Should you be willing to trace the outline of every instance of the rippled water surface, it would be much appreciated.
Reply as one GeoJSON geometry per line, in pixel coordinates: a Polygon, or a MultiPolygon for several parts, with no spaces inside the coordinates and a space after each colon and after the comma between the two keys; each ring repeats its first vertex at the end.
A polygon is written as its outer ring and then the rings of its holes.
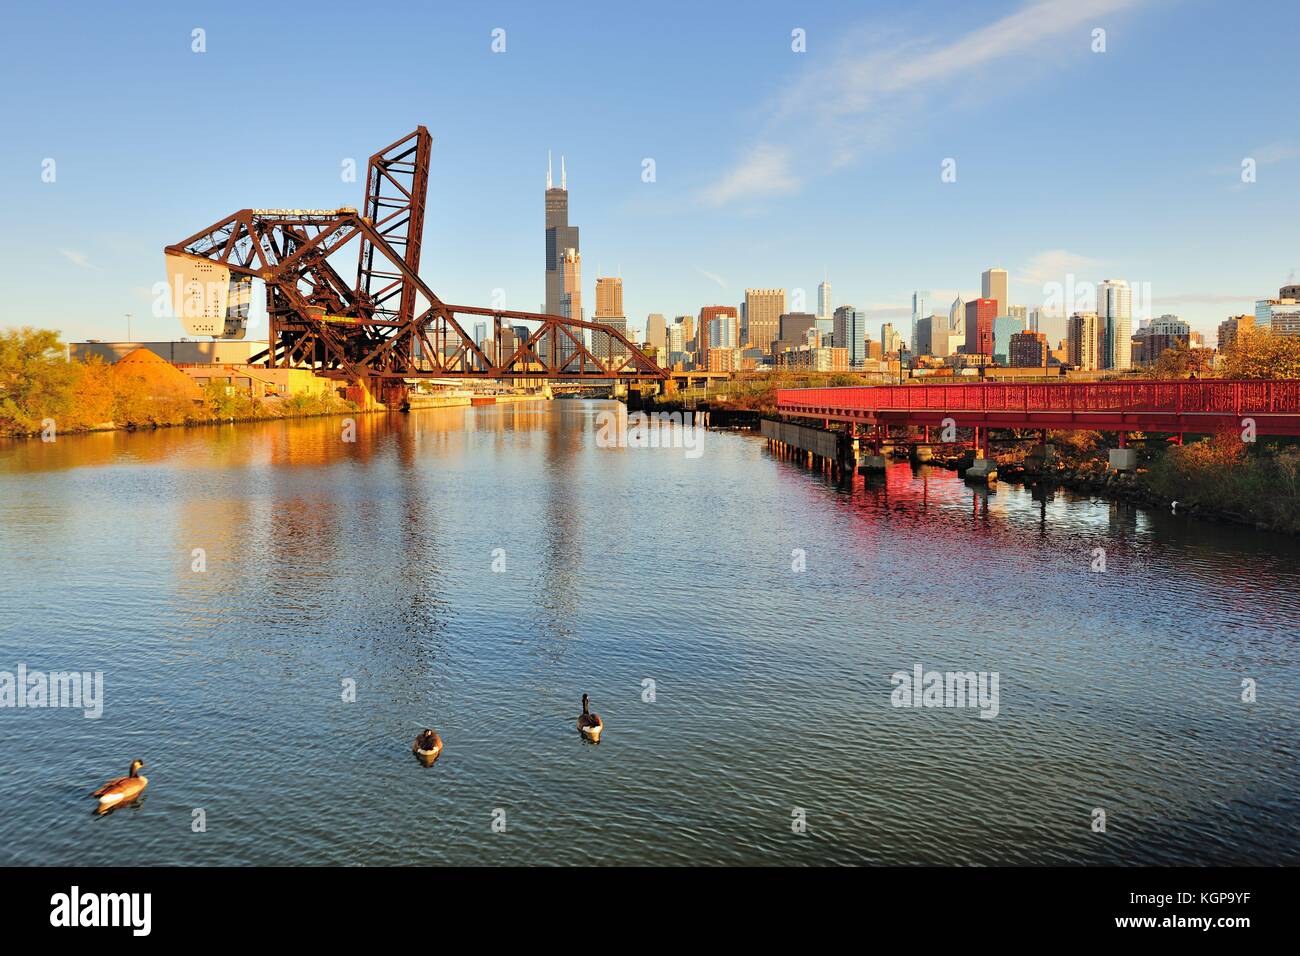
{"type": "Polygon", "coordinates": [[[356,443],[342,443],[337,419],[0,443],[0,669],[103,671],[106,703],[99,721],[66,709],[0,709],[0,864],[759,863],[1298,863],[1300,550],[1292,539],[1060,494],[1041,502],[1016,485],[976,492],[944,470],[894,465],[886,478],[845,488],[771,455],[758,437],[710,432],[697,459],[678,449],[600,449],[596,444],[598,403],[558,402],[361,417],[356,443]],[[891,707],[891,673],[927,669],[998,672],[1000,713],[891,707]],[[147,763],[148,793],[138,806],[95,818],[87,793],[139,756],[147,763]],[[408,744],[424,725],[440,729],[446,752],[431,769],[414,762],[408,744]],[[598,747],[583,742],[574,728],[584,690],[608,726],[598,747]],[[1256,681],[1258,700],[1242,702],[1242,679],[1256,681]],[[1106,833],[1091,830],[1094,809],[1106,811],[1106,833]],[[194,548],[205,549],[207,572],[193,572],[194,548]],[[1105,548],[1106,573],[1090,570],[1105,548]]]}

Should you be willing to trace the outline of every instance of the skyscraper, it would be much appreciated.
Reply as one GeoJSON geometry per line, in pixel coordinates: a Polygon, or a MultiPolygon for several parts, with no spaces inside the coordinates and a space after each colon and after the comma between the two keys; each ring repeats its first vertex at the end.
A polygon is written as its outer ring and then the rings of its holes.
{"type": "Polygon", "coordinates": [[[993,351],[993,323],[997,315],[997,301],[991,298],[982,297],[965,303],[965,353],[972,355],[977,354],[992,357],[993,351]]]}
{"type": "Polygon", "coordinates": [[[746,324],[749,346],[760,349],[765,353],[770,352],[772,343],[777,338],[779,330],[779,318],[786,310],[786,293],[784,289],[745,289],[745,306],[746,324]]]}
{"type": "Polygon", "coordinates": [[[1025,324],[1022,318],[1004,315],[996,317],[993,322],[993,360],[999,364],[1010,365],[1011,341],[1014,335],[1025,330],[1025,324]]]}
{"type": "MultiPolygon", "coordinates": [[[[569,226],[567,180],[563,156],[561,163],[561,184],[558,189],[553,187],[551,160],[548,152],[547,188],[545,194],[545,313],[583,320],[580,286],[581,278],[578,226],[569,226]]],[[[557,361],[562,362],[572,354],[574,346],[567,336],[560,335],[555,345],[557,361]]],[[[549,363],[551,343],[543,342],[542,357],[549,363]]]]}
{"type": "Polygon", "coordinates": [[[1105,369],[1126,370],[1131,368],[1131,340],[1132,336],[1131,315],[1131,291],[1126,280],[1112,280],[1106,279],[1097,288],[1097,313],[1101,326],[1102,343],[1101,368],[1105,369]]]}
{"type": "Polygon", "coordinates": [[[664,314],[648,314],[646,329],[646,341],[660,351],[661,359],[666,351],[667,331],[667,324],[664,314]]]}
{"type": "MultiPolygon", "coordinates": [[[[623,312],[623,290],[621,277],[599,277],[596,284],[596,312],[593,321],[617,330],[620,334],[625,334],[627,329],[626,318],[623,312]]],[[[598,358],[605,360],[626,355],[627,350],[621,343],[609,336],[597,332],[592,334],[592,353],[598,358]]]]}
{"type": "Polygon", "coordinates": [[[896,331],[891,323],[884,323],[881,328],[881,342],[883,353],[887,355],[891,353],[899,352],[902,348],[903,343],[901,334],[896,331]]]}
{"type": "Polygon", "coordinates": [[[959,341],[964,337],[965,318],[965,304],[960,294],[955,299],[949,311],[949,329],[959,341]]]}
{"type": "Polygon", "coordinates": [[[1273,334],[1291,337],[1300,336],[1300,300],[1286,297],[1275,299],[1257,300],[1256,304],[1254,324],[1256,328],[1267,329],[1273,334]]]}
{"type": "Polygon", "coordinates": [[[609,317],[624,317],[623,306],[623,291],[621,277],[601,277],[596,279],[596,318],[609,317]]]}
{"type": "Polygon", "coordinates": [[[1102,325],[1096,313],[1075,313],[1069,319],[1067,336],[1068,360],[1069,364],[1081,370],[1090,371],[1100,369],[1100,346],[1104,337],[1102,325]]]}
{"type": "Polygon", "coordinates": [[[866,361],[866,312],[855,309],[851,304],[836,308],[833,315],[833,335],[836,348],[843,348],[847,350],[849,367],[861,367],[866,361]]]}
{"type": "Polygon", "coordinates": [[[737,320],[736,324],[737,330],[735,335],[739,335],[738,324],[738,312],[734,306],[711,305],[700,308],[697,335],[697,352],[703,359],[707,359],[708,351],[711,347],[722,347],[735,348],[739,346],[739,342],[733,342],[728,345],[724,345],[713,338],[713,320],[722,316],[728,316],[737,320]]]}
{"type": "Polygon", "coordinates": [[[911,327],[909,344],[914,354],[929,354],[928,341],[930,337],[927,332],[927,347],[925,351],[921,351],[920,344],[919,323],[930,316],[929,303],[931,295],[930,290],[915,290],[912,299],[911,327]]]}
{"type": "Polygon", "coordinates": [[[825,322],[833,321],[833,309],[832,290],[828,279],[824,278],[818,287],[818,301],[817,318],[825,322]]]}
{"type": "Polygon", "coordinates": [[[996,316],[1007,315],[1006,311],[1008,303],[1008,274],[1005,269],[997,268],[991,268],[982,273],[981,298],[996,300],[996,316]]]}

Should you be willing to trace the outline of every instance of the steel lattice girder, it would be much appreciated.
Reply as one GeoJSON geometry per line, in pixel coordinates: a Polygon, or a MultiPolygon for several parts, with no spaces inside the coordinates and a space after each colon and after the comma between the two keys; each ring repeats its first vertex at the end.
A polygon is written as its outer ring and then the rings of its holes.
{"type": "Polygon", "coordinates": [[[168,255],[192,257],[222,263],[234,275],[263,279],[266,285],[270,341],[267,351],[253,358],[271,366],[292,365],[350,381],[436,377],[520,379],[577,379],[666,380],[670,375],[613,327],[552,315],[444,304],[419,277],[418,272],[431,139],[423,126],[372,156],[367,171],[366,216],[351,208],[330,210],[243,209],[165,249],[168,255]],[[499,353],[503,318],[539,324],[509,356],[487,356],[456,320],[457,314],[494,317],[494,351],[499,353]],[[349,286],[328,260],[355,239],[359,240],[357,282],[349,286]],[[609,359],[601,360],[583,342],[582,331],[607,336],[609,359]],[[540,354],[536,346],[545,340],[554,354],[556,342],[567,341],[563,360],[540,354]],[[417,315],[415,306],[420,295],[429,305],[417,315]]]}

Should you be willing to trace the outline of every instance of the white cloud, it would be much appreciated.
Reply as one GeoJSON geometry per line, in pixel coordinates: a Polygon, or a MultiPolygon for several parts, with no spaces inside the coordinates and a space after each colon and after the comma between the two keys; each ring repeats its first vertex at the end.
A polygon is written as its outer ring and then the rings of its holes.
{"type": "Polygon", "coordinates": [[[714,282],[720,287],[725,289],[727,285],[726,279],[716,274],[707,271],[697,266],[695,268],[698,273],[714,282]]]}
{"type": "Polygon", "coordinates": [[[747,198],[788,193],[796,190],[800,183],[790,170],[790,152],[786,147],[770,144],[759,144],[736,166],[702,194],[702,198],[708,205],[719,206],[738,198],[747,198]]]}
{"type": "Polygon", "coordinates": [[[93,265],[85,254],[74,250],[60,249],[60,254],[79,267],[95,270],[97,267],[93,265]]]}
{"type": "Polygon", "coordinates": [[[1137,6],[1147,0],[1035,0],[1015,12],[947,42],[898,37],[876,24],[844,32],[842,51],[778,96],[767,136],[701,195],[711,205],[798,189],[803,179],[792,167],[789,150],[774,144],[776,128],[787,130],[793,120],[812,127],[802,139],[824,145],[823,149],[805,152],[833,169],[858,161],[863,152],[886,146],[899,123],[915,124],[943,89],[968,90],[973,71],[1004,61],[1012,68],[1001,73],[1012,82],[1032,82],[1032,75],[1023,68],[1023,59],[1036,51],[1064,62],[1063,51],[1073,48],[1086,55],[1092,30],[1104,16],[1137,6]],[[1052,42],[1075,30],[1079,35],[1066,46],[1052,42]]]}

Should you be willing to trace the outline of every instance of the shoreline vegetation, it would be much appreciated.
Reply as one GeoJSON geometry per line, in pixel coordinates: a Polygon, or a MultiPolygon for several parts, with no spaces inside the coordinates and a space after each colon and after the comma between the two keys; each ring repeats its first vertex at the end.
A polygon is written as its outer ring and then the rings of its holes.
{"type": "Polygon", "coordinates": [[[95,355],[85,362],[65,360],[63,345],[55,332],[28,328],[0,330],[0,437],[29,438],[49,433],[64,434],[247,422],[358,413],[358,406],[327,392],[257,397],[223,382],[212,382],[201,389],[183,373],[161,360],[156,363],[134,363],[124,360],[110,365],[95,355]]]}

